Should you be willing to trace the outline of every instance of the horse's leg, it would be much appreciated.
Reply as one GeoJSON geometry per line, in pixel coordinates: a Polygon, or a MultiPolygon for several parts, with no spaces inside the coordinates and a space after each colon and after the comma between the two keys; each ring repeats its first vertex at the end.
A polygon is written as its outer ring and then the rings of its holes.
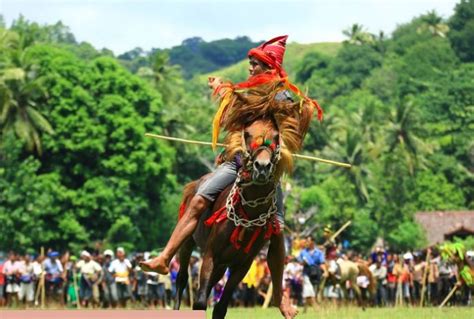
{"type": "Polygon", "coordinates": [[[224,288],[224,290],[220,300],[216,305],[213,311],[212,319],[224,319],[226,315],[229,302],[236,287],[241,281],[245,276],[251,265],[253,260],[249,258],[249,260],[245,261],[244,264],[237,266],[233,266],[230,271],[230,276],[224,288]]]}
{"type": "Polygon", "coordinates": [[[365,310],[365,308],[363,300],[361,291],[358,285],[357,284],[357,280],[354,278],[352,278],[351,281],[351,285],[354,291],[355,295],[357,299],[358,306],[362,307],[363,310],[365,310]]]}
{"type": "Polygon", "coordinates": [[[200,273],[200,280],[199,289],[194,301],[193,306],[193,310],[206,310],[207,306],[207,292],[209,289],[211,276],[213,276],[214,272],[214,258],[213,254],[212,249],[207,249],[203,258],[200,273]]]}
{"type": "Polygon", "coordinates": [[[214,269],[214,271],[209,281],[207,292],[206,294],[208,298],[212,289],[224,275],[227,268],[226,266],[216,266],[215,264],[214,269]]]}
{"type": "Polygon", "coordinates": [[[275,306],[279,306],[282,302],[282,289],[283,273],[283,269],[285,262],[285,251],[283,234],[281,231],[280,234],[272,236],[271,239],[267,257],[268,259],[268,265],[271,275],[273,287],[273,297],[275,306]]]}
{"type": "Polygon", "coordinates": [[[190,238],[182,245],[179,251],[180,266],[176,281],[176,295],[175,299],[174,310],[179,310],[182,299],[182,294],[188,283],[188,273],[189,261],[193,250],[195,245],[194,239],[190,238]]]}

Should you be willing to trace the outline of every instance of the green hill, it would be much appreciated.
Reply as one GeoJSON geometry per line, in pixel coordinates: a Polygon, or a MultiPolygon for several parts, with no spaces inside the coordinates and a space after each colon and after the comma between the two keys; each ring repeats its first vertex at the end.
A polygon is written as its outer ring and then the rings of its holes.
{"type": "MultiPolygon", "coordinates": [[[[335,56],[342,45],[341,43],[327,42],[321,43],[304,44],[292,43],[288,44],[285,56],[284,66],[289,75],[290,79],[294,79],[297,65],[305,55],[312,52],[316,52],[328,55],[329,56],[335,56]]],[[[236,82],[245,80],[248,76],[248,65],[247,58],[230,66],[205,74],[196,76],[199,81],[207,81],[208,76],[218,76],[236,82]]]]}

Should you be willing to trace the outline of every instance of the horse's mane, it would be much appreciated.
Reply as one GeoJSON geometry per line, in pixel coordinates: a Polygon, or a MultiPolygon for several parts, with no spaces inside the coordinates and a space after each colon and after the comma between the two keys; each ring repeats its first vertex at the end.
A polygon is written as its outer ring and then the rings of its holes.
{"type": "Polygon", "coordinates": [[[221,124],[227,132],[225,140],[226,148],[225,158],[231,159],[238,153],[243,151],[242,144],[242,130],[257,120],[268,120],[273,122],[276,130],[278,130],[282,140],[281,151],[281,158],[276,168],[276,177],[279,178],[284,173],[290,173],[293,169],[293,160],[292,153],[299,151],[301,149],[304,137],[308,130],[313,111],[313,106],[303,100],[302,101],[294,102],[287,99],[283,100],[275,98],[277,94],[284,90],[280,81],[270,82],[270,83],[251,88],[244,91],[235,91],[228,106],[225,111],[221,124]]]}

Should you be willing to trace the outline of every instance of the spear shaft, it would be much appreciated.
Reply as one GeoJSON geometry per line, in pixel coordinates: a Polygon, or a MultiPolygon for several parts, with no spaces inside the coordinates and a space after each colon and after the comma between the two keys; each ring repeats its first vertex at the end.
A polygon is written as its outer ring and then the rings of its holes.
{"type": "MultiPolygon", "coordinates": [[[[206,142],[202,141],[185,139],[154,134],[150,133],[146,133],[145,136],[153,138],[158,139],[173,141],[189,144],[210,146],[213,144],[210,142],[206,142]]],[[[295,154],[291,154],[296,158],[310,160],[334,165],[347,168],[351,168],[352,166],[351,164],[334,161],[307,155],[295,154]]],[[[224,147],[227,145],[222,143],[218,143],[215,145],[224,147]]]]}

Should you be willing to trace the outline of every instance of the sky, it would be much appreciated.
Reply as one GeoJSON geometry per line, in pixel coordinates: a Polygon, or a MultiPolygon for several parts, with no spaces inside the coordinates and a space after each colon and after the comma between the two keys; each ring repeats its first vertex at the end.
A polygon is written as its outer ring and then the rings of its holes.
{"type": "Polygon", "coordinates": [[[338,42],[344,40],[342,31],[355,23],[363,24],[369,32],[378,33],[381,29],[387,34],[391,33],[398,24],[409,22],[413,17],[434,10],[445,19],[452,15],[455,5],[461,0],[276,0],[106,0],[0,0],[0,12],[8,25],[21,14],[29,20],[43,24],[61,21],[70,28],[78,41],[87,41],[99,49],[106,47],[118,54],[139,47],[148,50],[152,48],[168,48],[180,44],[184,39],[197,36],[209,41],[246,35],[255,41],[269,39],[279,35],[289,34],[289,42],[309,43],[320,42],[338,42]]]}

